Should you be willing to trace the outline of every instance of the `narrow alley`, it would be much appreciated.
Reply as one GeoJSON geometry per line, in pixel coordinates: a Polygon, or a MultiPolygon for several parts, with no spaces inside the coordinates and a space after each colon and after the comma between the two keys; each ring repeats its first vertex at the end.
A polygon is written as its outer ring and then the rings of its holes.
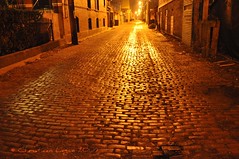
{"type": "Polygon", "coordinates": [[[158,32],[148,29],[146,25],[140,22],[131,22],[91,37],[80,42],[79,45],[56,49],[41,54],[39,58],[31,62],[27,62],[24,66],[15,68],[0,76],[0,159],[75,159],[112,158],[133,159],[217,159],[234,159],[239,158],[239,85],[235,75],[220,74],[215,63],[192,56],[184,50],[178,41],[168,38],[158,32]]]}

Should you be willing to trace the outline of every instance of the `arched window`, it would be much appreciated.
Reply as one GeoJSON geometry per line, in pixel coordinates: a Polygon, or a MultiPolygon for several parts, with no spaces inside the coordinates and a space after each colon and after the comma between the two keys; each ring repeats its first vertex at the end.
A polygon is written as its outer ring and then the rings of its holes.
{"type": "Polygon", "coordinates": [[[90,29],[91,31],[92,27],[92,21],[90,17],[88,20],[88,29],[90,29]]]}
{"type": "Polygon", "coordinates": [[[99,20],[100,19],[96,18],[96,27],[99,28],[99,20]]]}
{"type": "Polygon", "coordinates": [[[99,10],[99,0],[95,0],[95,9],[98,10],[99,10]]]}
{"type": "Polygon", "coordinates": [[[105,28],[105,18],[103,18],[103,25],[105,28]]]}

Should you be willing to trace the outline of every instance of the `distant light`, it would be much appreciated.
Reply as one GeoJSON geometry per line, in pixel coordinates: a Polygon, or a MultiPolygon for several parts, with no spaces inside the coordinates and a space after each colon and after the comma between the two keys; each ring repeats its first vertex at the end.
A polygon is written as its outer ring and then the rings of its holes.
{"type": "Polygon", "coordinates": [[[142,9],[138,9],[138,10],[139,15],[142,11],[142,9]]]}
{"type": "Polygon", "coordinates": [[[140,6],[142,6],[142,1],[139,1],[138,4],[140,6]]]}

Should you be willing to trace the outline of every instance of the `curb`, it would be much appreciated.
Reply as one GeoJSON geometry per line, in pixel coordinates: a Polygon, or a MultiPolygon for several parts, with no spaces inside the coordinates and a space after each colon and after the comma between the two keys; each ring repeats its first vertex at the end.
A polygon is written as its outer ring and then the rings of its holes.
{"type": "MultiPolygon", "coordinates": [[[[66,39],[59,39],[61,40],[52,41],[42,45],[31,48],[24,50],[9,54],[8,55],[0,56],[0,69],[4,68],[17,63],[33,57],[39,55],[39,54],[50,50],[56,48],[60,46],[63,46],[68,44],[66,39]]],[[[88,36],[84,37],[78,39],[79,42],[86,40],[91,37],[95,36],[106,31],[111,30],[111,27],[109,30],[109,28],[107,29],[99,32],[88,36]]]]}
{"type": "Polygon", "coordinates": [[[42,45],[31,48],[21,51],[20,51],[10,54],[3,56],[0,57],[0,69],[16,63],[24,60],[35,56],[43,52],[45,52],[60,46],[62,46],[66,44],[66,41],[63,39],[59,39],[61,40],[52,41],[42,45]]]}

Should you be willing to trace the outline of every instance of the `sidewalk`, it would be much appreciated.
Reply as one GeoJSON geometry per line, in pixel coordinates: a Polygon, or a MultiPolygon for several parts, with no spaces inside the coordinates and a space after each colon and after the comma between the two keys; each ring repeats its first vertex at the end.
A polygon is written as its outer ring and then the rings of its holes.
{"type": "MultiPolygon", "coordinates": [[[[0,57],[0,75],[16,67],[19,67],[25,65],[25,63],[34,61],[40,58],[42,52],[43,53],[49,51],[56,48],[63,48],[71,44],[67,44],[67,42],[63,39],[59,39],[61,40],[51,41],[50,42],[39,46],[38,46],[24,50],[14,53],[3,56],[0,57]]],[[[111,30],[111,28],[108,28],[108,29],[92,35],[91,36],[83,37],[79,39],[79,42],[81,42],[99,34],[100,34],[108,30],[111,30]]]]}

